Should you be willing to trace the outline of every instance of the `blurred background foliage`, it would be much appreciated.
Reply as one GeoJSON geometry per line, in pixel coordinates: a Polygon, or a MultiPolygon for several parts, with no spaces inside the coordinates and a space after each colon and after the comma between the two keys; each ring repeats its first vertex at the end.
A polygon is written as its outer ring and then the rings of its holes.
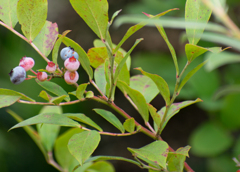
{"type": "MultiPolygon", "coordinates": [[[[240,154],[240,93],[240,66],[238,62],[240,61],[240,49],[230,49],[214,58],[229,59],[223,65],[210,68],[207,66],[198,71],[190,80],[183,89],[176,101],[184,101],[182,100],[201,98],[204,102],[188,107],[172,118],[166,127],[162,134],[162,138],[166,141],[175,149],[188,145],[192,146],[190,153],[190,158],[186,160],[192,168],[199,172],[217,172],[236,171],[237,169],[232,159],[240,154]]],[[[57,171],[46,163],[43,156],[40,151],[23,129],[17,129],[10,132],[6,132],[17,122],[6,112],[6,108],[0,109],[0,172],[31,171],[37,172],[44,171],[57,171]]],[[[139,44],[132,54],[132,66],[131,75],[140,74],[132,68],[141,67],[146,71],[151,73],[155,73],[163,77],[168,83],[172,92],[175,84],[175,71],[171,56],[167,46],[155,27],[144,27],[130,38],[122,47],[126,50],[130,49],[136,38],[144,38],[144,41],[139,44]]],[[[5,28],[0,27],[0,67],[1,71],[0,78],[0,87],[11,89],[21,92],[39,101],[43,101],[38,95],[42,89],[32,80],[26,81],[19,85],[14,85],[10,82],[8,74],[13,67],[17,66],[21,57],[26,56],[30,56],[34,58],[36,64],[34,69],[38,69],[45,68],[46,64],[44,60],[25,42],[5,28]]],[[[59,34],[66,30],[73,30],[67,35],[80,44],[86,51],[93,46],[93,41],[97,38],[94,34],[72,8],[69,2],[65,0],[49,0],[49,9],[48,20],[57,23],[59,28],[59,34]]],[[[156,14],[172,8],[179,8],[180,10],[171,12],[166,15],[176,17],[184,17],[184,12],[185,0],[123,0],[117,1],[113,0],[109,0],[109,17],[117,10],[123,9],[120,15],[127,14],[140,14],[144,12],[152,14],[156,14]]],[[[123,156],[131,159],[131,154],[127,151],[126,147],[132,147],[139,148],[153,141],[142,133],[128,137],[117,137],[103,136],[99,146],[93,155],[108,155],[123,156]]],[[[83,102],[79,104],[63,107],[63,112],[79,112],[84,113],[92,118],[106,131],[115,131],[115,129],[97,115],[96,117],[91,109],[102,106],[94,102],[83,102]]],[[[165,29],[169,39],[176,51],[178,59],[181,69],[187,61],[184,50],[184,43],[181,41],[184,29],[165,29]]],[[[17,103],[7,108],[9,108],[25,119],[37,114],[42,107],[35,105],[26,105],[17,103]]],[[[240,24],[240,2],[237,0],[227,0],[226,2],[229,15],[234,22],[240,24]]],[[[142,122],[140,117],[118,90],[116,93],[116,103],[130,114],[138,121],[142,122]]],[[[124,24],[117,28],[112,26],[111,33],[113,42],[118,43],[121,39],[131,24],[124,24]]],[[[112,161],[115,167],[117,172],[139,171],[138,167],[122,162],[112,161]]],[[[227,46],[224,42],[213,43],[208,41],[200,41],[199,45],[204,47],[219,46],[227,46]]],[[[158,109],[165,105],[162,97],[158,96],[151,103],[158,109]]],[[[73,91],[73,88],[60,79],[53,80],[69,92],[73,91]]],[[[211,53],[207,53],[193,61],[192,67],[209,57],[211,53]]],[[[79,83],[84,83],[88,81],[87,76],[83,70],[79,69],[80,78],[79,83]]],[[[211,16],[211,21],[218,22],[217,18],[211,16]]],[[[18,24],[15,29],[20,32],[20,25],[18,24]]],[[[61,133],[68,129],[62,127],[61,133]]],[[[94,89],[89,86],[88,89],[94,89]]]]}

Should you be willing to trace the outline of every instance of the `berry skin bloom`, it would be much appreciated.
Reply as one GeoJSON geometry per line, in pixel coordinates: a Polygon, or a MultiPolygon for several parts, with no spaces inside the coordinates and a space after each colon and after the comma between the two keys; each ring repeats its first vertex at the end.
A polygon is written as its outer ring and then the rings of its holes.
{"type": "Polygon", "coordinates": [[[65,68],[69,71],[76,71],[79,67],[80,66],[80,62],[73,56],[65,60],[64,64],[65,68]]]}
{"type": "Polygon", "coordinates": [[[70,72],[72,71],[66,71],[64,75],[64,80],[65,80],[67,84],[72,85],[70,84],[74,84],[78,81],[79,77],[78,73],[79,72],[75,71],[70,72]]]}
{"type": "Polygon", "coordinates": [[[45,81],[48,77],[47,73],[45,72],[38,72],[37,75],[37,79],[40,81],[45,81]]]}
{"type": "Polygon", "coordinates": [[[50,73],[54,73],[56,71],[56,67],[55,63],[53,63],[52,61],[47,63],[49,64],[46,66],[46,70],[50,73]]]}
{"type": "Polygon", "coordinates": [[[23,57],[20,61],[19,66],[23,67],[25,70],[26,71],[30,70],[31,68],[32,70],[33,65],[34,67],[35,62],[33,58],[29,57],[23,57]]]}
{"type": "Polygon", "coordinates": [[[73,51],[74,52],[72,48],[70,47],[66,47],[62,49],[60,53],[60,55],[63,61],[64,61],[72,56],[73,51]]]}
{"type": "Polygon", "coordinates": [[[16,67],[10,71],[9,75],[10,77],[11,82],[14,84],[19,84],[23,82],[26,78],[26,72],[24,68],[20,66],[18,66],[16,67]]]}

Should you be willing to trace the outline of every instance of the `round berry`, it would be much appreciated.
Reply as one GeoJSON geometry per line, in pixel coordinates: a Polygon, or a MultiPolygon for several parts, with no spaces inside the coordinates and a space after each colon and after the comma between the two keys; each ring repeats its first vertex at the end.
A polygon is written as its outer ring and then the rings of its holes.
{"type": "Polygon", "coordinates": [[[26,78],[26,72],[24,68],[20,66],[18,66],[16,67],[10,71],[9,75],[10,77],[11,82],[14,84],[19,84],[23,82],[26,78]]]}
{"type": "Polygon", "coordinates": [[[46,70],[50,73],[54,73],[56,71],[56,67],[55,63],[53,63],[52,61],[47,63],[49,64],[46,66],[46,70]]]}
{"type": "Polygon", "coordinates": [[[72,56],[74,56],[74,59],[75,57],[78,61],[79,57],[79,56],[77,52],[75,51],[73,51],[72,56]]]}
{"type": "Polygon", "coordinates": [[[76,71],[79,67],[80,66],[80,62],[73,56],[65,60],[64,64],[65,68],[69,71],[76,71]]]}
{"type": "Polygon", "coordinates": [[[64,79],[66,82],[66,83],[70,85],[76,83],[78,81],[79,77],[78,73],[79,72],[75,71],[70,72],[72,71],[66,71],[64,75],[64,79]]]}
{"type": "Polygon", "coordinates": [[[32,70],[32,66],[33,67],[35,63],[33,58],[29,57],[23,57],[20,61],[19,66],[23,67],[25,70],[26,71],[30,70],[31,68],[32,70]]]}
{"type": "Polygon", "coordinates": [[[48,77],[47,73],[45,72],[38,72],[37,75],[37,79],[40,81],[45,81],[48,77]]]}
{"type": "Polygon", "coordinates": [[[71,54],[73,53],[73,49],[70,47],[66,47],[62,49],[60,53],[60,55],[63,61],[64,60],[65,62],[66,59],[71,57],[72,55],[71,54]]]}

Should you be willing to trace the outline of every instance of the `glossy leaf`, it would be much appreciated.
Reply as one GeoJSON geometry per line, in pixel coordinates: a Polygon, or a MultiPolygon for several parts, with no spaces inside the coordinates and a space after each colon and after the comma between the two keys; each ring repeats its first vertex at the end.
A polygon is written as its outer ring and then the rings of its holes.
{"type": "Polygon", "coordinates": [[[190,145],[192,146],[191,153],[203,157],[215,156],[219,155],[225,151],[232,145],[233,141],[233,139],[225,129],[215,124],[208,122],[207,122],[198,127],[192,134],[190,138],[190,145]]]}
{"type": "Polygon", "coordinates": [[[144,75],[135,75],[130,78],[130,84],[129,86],[133,89],[139,91],[143,95],[146,100],[147,103],[149,103],[156,97],[159,92],[158,88],[157,87],[153,81],[148,77],[144,75]]]}
{"type": "Polygon", "coordinates": [[[147,76],[152,79],[152,80],[156,85],[157,86],[159,91],[160,91],[160,93],[164,99],[166,103],[166,105],[169,105],[170,101],[170,93],[168,85],[164,79],[162,77],[155,74],[151,74],[144,71],[140,68],[135,68],[140,71],[141,71],[143,75],[147,76]]]}
{"type": "Polygon", "coordinates": [[[42,87],[48,91],[58,96],[67,95],[67,97],[63,100],[70,101],[69,95],[67,93],[64,89],[55,83],[53,82],[48,81],[44,81],[42,82],[36,79],[36,82],[42,87]]]}
{"type": "Polygon", "coordinates": [[[99,126],[88,117],[86,115],[79,113],[66,113],[63,115],[67,116],[67,117],[72,119],[86,124],[95,128],[100,131],[103,131],[99,126]]]}
{"type": "Polygon", "coordinates": [[[35,38],[39,33],[43,27],[46,21],[47,17],[48,4],[47,0],[37,0],[33,1],[25,0],[19,0],[18,4],[17,5],[17,15],[20,25],[21,23],[21,28],[23,33],[29,41],[33,41],[35,38]]]}
{"type": "Polygon", "coordinates": [[[70,139],[68,143],[68,148],[70,152],[78,161],[81,166],[82,166],[85,161],[89,158],[97,147],[100,141],[100,134],[96,131],[92,130],[90,131],[85,131],[78,134],[73,135],[70,139]]]}
{"type": "Polygon", "coordinates": [[[161,116],[157,113],[157,109],[155,108],[150,104],[148,104],[148,108],[151,116],[152,116],[153,120],[157,126],[158,127],[157,131],[158,130],[161,123],[161,116]]]}
{"type": "Polygon", "coordinates": [[[56,113],[43,113],[45,114],[40,114],[23,121],[17,124],[11,128],[8,130],[10,130],[21,127],[29,125],[38,124],[50,124],[63,126],[76,127],[80,127],[80,124],[70,119],[63,115],[56,113]]]}
{"type": "Polygon", "coordinates": [[[36,101],[32,99],[21,93],[8,89],[0,88],[0,95],[9,96],[20,96],[20,99],[29,101],[34,102],[36,101]]]}
{"type": "Polygon", "coordinates": [[[63,32],[61,36],[59,36],[59,37],[55,43],[52,53],[52,59],[53,63],[58,64],[57,61],[59,49],[64,37],[71,31],[69,30],[67,30],[63,32]]]}
{"type": "Polygon", "coordinates": [[[93,109],[94,111],[100,115],[110,123],[120,130],[123,134],[125,130],[122,124],[116,116],[112,113],[108,111],[101,109],[93,109]]]}
{"type": "Polygon", "coordinates": [[[99,38],[103,39],[107,38],[106,37],[108,22],[108,4],[107,0],[103,0],[99,1],[91,0],[86,1],[84,0],[70,0],[70,2],[74,9],[87,24],[95,33],[99,38]]]}
{"type": "Polygon", "coordinates": [[[88,84],[89,83],[84,83],[86,84],[82,84],[77,87],[76,94],[77,98],[80,100],[84,98],[84,93],[88,84]]]}
{"type": "Polygon", "coordinates": [[[110,163],[106,161],[99,161],[97,162],[96,162],[93,164],[88,168],[86,169],[89,171],[104,172],[115,172],[114,166],[110,163]]]}
{"type": "Polygon", "coordinates": [[[82,47],[78,44],[69,38],[65,37],[63,38],[63,42],[66,46],[70,46],[78,53],[79,57],[79,62],[80,60],[81,65],[87,73],[91,80],[93,77],[93,72],[91,67],[90,66],[90,62],[88,57],[86,53],[82,47]]]}
{"type": "Polygon", "coordinates": [[[166,162],[169,150],[169,147],[167,143],[163,141],[155,141],[139,149],[128,148],[129,151],[135,156],[139,158],[144,161],[145,161],[149,164],[152,165],[157,168],[160,169],[159,166],[165,169],[166,169],[166,162]]]}
{"type": "Polygon", "coordinates": [[[196,45],[190,44],[186,44],[185,47],[185,51],[187,58],[189,62],[193,61],[195,58],[203,54],[209,50],[207,49],[196,45]]]}
{"type": "MultiPolygon", "coordinates": [[[[187,22],[196,21],[203,23],[207,23],[211,15],[211,10],[200,0],[188,0],[186,1],[185,12],[185,19],[187,22]]],[[[198,43],[200,39],[200,35],[203,33],[204,29],[205,28],[200,29],[196,26],[195,28],[186,28],[186,31],[188,39],[190,44],[194,44],[195,45],[198,43]]]]}
{"type": "MultiPolygon", "coordinates": [[[[48,152],[52,151],[54,144],[59,132],[60,128],[61,127],[57,125],[45,124],[37,124],[37,129],[39,134],[41,138],[41,141],[45,148],[47,152],[48,152]]],[[[62,114],[62,110],[61,107],[57,106],[46,106],[42,108],[39,114],[49,113],[53,113],[62,114]]]]}
{"type": "Polygon", "coordinates": [[[138,109],[138,111],[146,123],[149,119],[149,116],[147,104],[145,99],[142,94],[138,91],[131,88],[125,83],[121,81],[118,81],[117,84],[118,88],[125,94],[125,92],[128,94],[137,107],[138,109]]]}
{"type": "Polygon", "coordinates": [[[81,132],[83,131],[85,131],[79,128],[73,128],[68,130],[58,137],[55,143],[54,149],[55,155],[57,161],[61,166],[64,170],[72,171],[74,169],[70,169],[71,166],[77,161],[72,155],[69,151],[67,146],[70,139],[73,135],[81,132]]]}
{"type": "Polygon", "coordinates": [[[63,100],[69,97],[68,95],[64,95],[57,97],[53,97],[51,100],[51,102],[55,104],[55,105],[59,105],[63,100]]]}
{"type": "Polygon", "coordinates": [[[37,46],[40,51],[41,52],[47,57],[49,55],[53,48],[55,43],[58,36],[58,28],[57,23],[53,23],[49,21],[46,21],[45,24],[40,32],[37,36],[33,41],[33,43],[37,46]]]}
{"type": "Polygon", "coordinates": [[[17,16],[17,6],[18,0],[5,0],[0,2],[0,20],[1,20],[7,25],[13,28],[14,28],[18,21],[17,16]]]}
{"type": "Polygon", "coordinates": [[[40,97],[48,101],[51,101],[52,100],[52,96],[49,95],[46,91],[42,90],[39,94],[39,98],[40,97]]]}
{"type": "Polygon", "coordinates": [[[4,95],[0,95],[0,108],[6,107],[11,105],[18,101],[21,97],[22,96],[16,96],[4,95]]]}
{"type": "Polygon", "coordinates": [[[170,152],[168,155],[167,160],[168,164],[167,168],[168,166],[168,171],[181,172],[183,171],[184,167],[184,161],[185,163],[186,156],[176,153],[174,153],[170,152]]]}
{"type": "MultiPolygon", "coordinates": [[[[197,99],[193,101],[189,100],[191,101],[185,101],[177,103],[174,103],[171,105],[166,117],[162,127],[161,126],[161,130],[163,130],[170,119],[181,110],[181,109],[193,104],[199,102],[203,101],[202,100],[198,98],[199,99],[197,99]]],[[[165,105],[161,110],[157,112],[160,116],[162,120],[163,117],[166,109],[165,105]]]]}
{"type": "Polygon", "coordinates": [[[135,122],[134,118],[129,118],[131,119],[126,119],[123,125],[126,131],[130,133],[134,132],[135,128],[135,122]]]}

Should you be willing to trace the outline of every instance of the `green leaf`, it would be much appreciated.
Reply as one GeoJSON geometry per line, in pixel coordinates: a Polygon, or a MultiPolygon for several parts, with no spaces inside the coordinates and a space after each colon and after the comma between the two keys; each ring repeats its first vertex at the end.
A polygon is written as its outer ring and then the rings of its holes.
{"type": "Polygon", "coordinates": [[[149,119],[149,116],[147,104],[145,99],[142,94],[138,91],[131,88],[125,83],[121,81],[118,81],[117,84],[118,88],[123,92],[126,92],[130,97],[137,107],[138,109],[138,111],[146,123],[149,119]]]}
{"type": "MultiPolygon", "coordinates": [[[[213,99],[216,100],[224,96],[226,96],[230,94],[235,94],[240,93],[240,85],[229,85],[225,86],[216,91],[214,96],[213,99]]],[[[233,102],[228,104],[231,104],[235,102],[233,101],[231,101],[233,102]]],[[[231,99],[227,98],[228,99],[229,99],[228,101],[231,99]]]]}
{"type": "Polygon", "coordinates": [[[72,120],[61,114],[55,113],[43,113],[45,114],[40,114],[23,121],[17,124],[11,128],[8,130],[10,130],[21,127],[29,125],[45,123],[43,124],[50,124],[63,126],[76,127],[80,127],[80,124],[72,120]]]}
{"type": "Polygon", "coordinates": [[[168,154],[167,160],[168,164],[168,171],[175,172],[182,172],[184,168],[184,164],[186,157],[186,156],[176,153],[173,153],[171,152],[169,153],[168,154]]]}
{"type": "Polygon", "coordinates": [[[13,28],[14,28],[18,21],[17,16],[17,6],[18,0],[5,0],[0,2],[0,20],[1,20],[7,25],[13,28]]]}
{"type": "Polygon", "coordinates": [[[34,39],[39,33],[43,27],[46,21],[47,17],[48,4],[47,0],[36,0],[32,1],[26,0],[19,0],[18,4],[17,5],[17,15],[20,25],[21,23],[21,28],[23,33],[29,41],[33,41],[34,39]]]}
{"type": "Polygon", "coordinates": [[[103,94],[106,95],[106,86],[107,82],[106,80],[104,66],[105,66],[104,63],[100,65],[95,69],[94,74],[94,76],[96,84],[103,94]]]}
{"type": "Polygon", "coordinates": [[[153,120],[158,127],[158,129],[156,130],[158,130],[161,123],[161,116],[157,113],[157,109],[155,108],[150,104],[148,104],[148,108],[151,116],[152,116],[153,120]]]}
{"type": "Polygon", "coordinates": [[[157,87],[153,81],[148,77],[144,75],[135,75],[130,78],[130,84],[129,86],[133,89],[139,91],[143,95],[146,100],[147,103],[151,102],[157,95],[159,92],[158,88],[157,87]]]}
{"type": "Polygon", "coordinates": [[[82,166],[85,161],[89,158],[97,147],[99,143],[101,138],[99,133],[96,131],[93,130],[89,131],[85,131],[78,134],[73,135],[69,141],[68,144],[68,148],[70,152],[78,161],[81,166],[82,166]]]}
{"type": "Polygon", "coordinates": [[[94,96],[94,95],[93,91],[87,91],[86,96],[86,98],[93,98],[94,96]]]}
{"type": "Polygon", "coordinates": [[[87,171],[100,172],[115,172],[114,166],[110,163],[106,161],[100,161],[96,162],[90,166],[87,170],[87,171]]]}
{"type": "Polygon", "coordinates": [[[73,135],[81,132],[83,131],[85,131],[79,128],[72,128],[63,133],[62,135],[58,137],[55,143],[54,149],[55,155],[57,161],[61,166],[63,169],[64,170],[72,171],[73,169],[74,168],[70,169],[77,160],[75,159],[69,151],[67,146],[70,139],[73,135]]]}
{"type": "Polygon", "coordinates": [[[86,124],[95,128],[100,131],[103,131],[99,126],[88,117],[86,115],[79,113],[66,113],[63,115],[67,116],[67,117],[72,119],[86,124]]]}
{"type": "Polygon", "coordinates": [[[130,133],[134,132],[135,128],[135,122],[134,118],[129,118],[131,119],[126,119],[123,125],[126,131],[130,132],[130,133]]]}
{"type": "Polygon", "coordinates": [[[64,89],[55,83],[53,82],[48,81],[44,81],[42,82],[36,79],[36,82],[42,87],[48,91],[58,96],[68,95],[67,96],[64,100],[66,100],[68,103],[70,100],[69,95],[67,93],[64,89]]]}
{"type": "MultiPolygon", "coordinates": [[[[211,15],[211,10],[200,0],[188,0],[186,1],[185,14],[185,21],[189,22],[196,21],[203,23],[207,23],[211,15]]],[[[200,29],[196,26],[195,28],[186,28],[186,31],[188,39],[190,44],[192,44],[196,45],[199,41],[200,39],[200,35],[203,33],[204,29],[205,28],[200,29]]]]}
{"type": "Polygon", "coordinates": [[[139,158],[144,161],[145,161],[151,165],[159,169],[159,166],[165,169],[166,169],[166,162],[169,150],[169,147],[167,143],[163,141],[155,141],[139,149],[128,148],[128,149],[133,155],[134,156],[139,158]]]}
{"type": "Polygon", "coordinates": [[[178,92],[179,94],[182,88],[193,75],[200,69],[201,69],[201,67],[205,65],[207,62],[207,60],[203,62],[190,71],[184,78],[181,82],[181,83],[178,88],[178,92]]]}
{"type": "Polygon", "coordinates": [[[53,48],[55,43],[58,36],[58,28],[57,23],[53,23],[49,21],[46,21],[45,24],[38,35],[37,36],[33,41],[33,43],[37,46],[40,51],[41,52],[47,57],[49,55],[53,48]]]}
{"type": "MultiPolygon", "coordinates": [[[[195,101],[189,100],[191,101],[185,101],[177,103],[173,103],[170,107],[168,111],[167,115],[163,124],[163,126],[161,126],[161,130],[163,130],[170,119],[181,110],[181,109],[193,104],[199,102],[203,101],[202,100],[198,98],[199,99],[193,100],[195,101]]],[[[161,110],[157,112],[160,116],[162,120],[163,117],[166,109],[166,106],[164,106],[161,110]]]]}
{"type": "Polygon", "coordinates": [[[53,97],[51,100],[51,102],[55,104],[56,105],[58,105],[65,99],[70,97],[67,95],[63,95],[58,97],[53,97]]]}
{"type": "MultiPolygon", "coordinates": [[[[52,151],[54,144],[59,132],[60,128],[61,127],[57,125],[45,124],[37,124],[37,129],[41,139],[41,141],[45,148],[47,152],[48,152],[52,151]]],[[[61,107],[57,106],[44,106],[41,110],[39,114],[49,113],[53,113],[62,114],[62,110],[61,107]]]]}
{"type": "Polygon", "coordinates": [[[69,30],[67,30],[63,32],[61,36],[59,36],[59,37],[55,43],[52,53],[52,59],[53,63],[58,64],[57,61],[59,49],[64,37],[71,31],[69,30]]]}
{"type": "Polygon", "coordinates": [[[11,105],[18,101],[21,97],[22,96],[16,96],[4,95],[0,95],[0,108],[6,107],[11,105]]]}
{"type": "Polygon", "coordinates": [[[185,46],[185,50],[187,58],[189,62],[193,61],[194,59],[202,54],[203,54],[207,51],[209,50],[207,49],[196,45],[190,44],[186,44],[185,46]]]}
{"type": "Polygon", "coordinates": [[[79,57],[79,60],[83,68],[87,73],[91,80],[93,77],[93,72],[91,67],[90,66],[90,62],[88,57],[86,53],[82,47],[78,44],[69,38],[65,37],[63,38],[63,42],[66,46],[70,46],[78,53],[79,57]]]}
{"type": "Polygon", "coordinates": [[[184,146],[186,147],[182,147],[176,150],[176,153],[189,157],[189,154],[188,153],[191,148],[191,146],[184,146]]]}
{"type": "Polygon", "coordinates": [[[39,94],[39,98],[40,97],[48,101],[51,101],[52,100],[52,96],[49,95],[46,91],[42,90],[39,94]]]}
{"type": "Polygon", "coordinates": [[[166,103],[166,105],[169,105],[170,101],[170,93],[168,85],[164,79],[162,77],[155,74],[151,74],[144,71],[140,68],[135,68],[140,71],[141,71],[142,74],[146,76],[147,76],[152,79],[152,80],[156,85],[158,88],[160,92],[160,93],[164,99],[166,103]]]}
{"type": "Polygon", "coordinates": [[[107,0],[103,0],[99,1],[91,0],[85,1],[87,0],[70,0],[70,2],[74,9],[87,24],[95,33],[99,38],[103,39],[107,38],[106,37],[108,22],[108,4],[107,0]]]}
{"type": "Polygon", "coordinates": [[[198,127],[192,134],[190,138],[190,145],[192,146],[191,153],[192,153],[198,156],[205,157],[213,156],[217,156],[224,152],[225,151],[232,145],[233,141],[233,139],[225,129],[221,127],[210,122],[207,122],[198,127]]]}
{"type": "Polygon", "coordinates": [[[124,129],[125,130],[122,124],[116,116],[112,113],[108,111],[101,109],[93,109],[94,111],[100,115],[110,123],[120,130],[123,134],[124,133],[124,129]]]}
{"type": "Polygon", "coordinates": [[[76,95],[79,100],[83,99],[84,97],[84,95],[83,95],[85,91],[88,84],[89,83],[87,83],[79,85],[76,91],[76,95]]]}
{"type": "Polygon", "coordinates": [[[34,102],[36,101],[32,99],[21,93],[8,89],[0,88],[0,95],[11,96],[16,96],[14,97],[19,96],[20,96],[20,99],[29,101],[34,102]]]}

